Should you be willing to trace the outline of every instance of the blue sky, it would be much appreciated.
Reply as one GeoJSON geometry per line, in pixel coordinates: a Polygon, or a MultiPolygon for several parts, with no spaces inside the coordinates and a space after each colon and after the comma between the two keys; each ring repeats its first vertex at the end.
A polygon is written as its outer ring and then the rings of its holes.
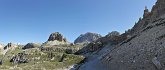
{"type": "Polygon", "coordinates": [[[48,38],[51,33],[55,32],[59,32],[63,34],[70,42],[72,42],[81,34],[88,32],[100,33],[102,35],[106,35],[108,32],[115,31],[123,32],[128,29],[132,27],[138,19],[140,17],[143,15],[143,11],[145,6],[148,6],[149,10],[153,6],[156,1],[157,0],[0,0],[0,42],[3,43],[13,42],[16,43],[22,43],[24,44],[30,42],[43,42],[47,41],[48,38]]]}

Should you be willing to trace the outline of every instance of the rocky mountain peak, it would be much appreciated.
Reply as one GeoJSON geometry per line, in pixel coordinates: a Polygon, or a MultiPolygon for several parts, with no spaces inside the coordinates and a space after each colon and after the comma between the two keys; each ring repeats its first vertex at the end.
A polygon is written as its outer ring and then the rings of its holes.
{"type": "Polygon", "coordinates": [[[58,32],[53,32],[55,33],[52,33],[49,37],[48,41],[55,41],[56,40],[62,42],[66,42],[67,41],[66,38],[64,38],[62,34],[58,32]]]}
{"type": "Polygon", "coordinates": [[[151,15],[155,17],[159,17],[164,14],[165,14],[165,9],[164,11],[165,7],[165,0],[157,0],[156,4],[154,5],[151,12],[153,14],[151,15]]]}
{"type": "Polygon", "coordinates": [[[150,18],[151,21],[155,21],[153,20],[165,14],[165,0],[157,0],[157,1],[153,7],[152,8],[150,12],[147,8],[148,7],[145,7],[143,19],[150,18]]]}
{"type": "Polygon", "coordinates": [[[143,16],[144,18],[148,16],[150,13],[146,5],[145,8],[143,16]]]}
{"type": "Polygon", "coordinates": [[[80,43],[89,43],[95,41],[103,36],[100,35],[100,34],[88,32],[84,34],[81,34],[74,42],[75,44],[80,43]]]}
{"type": "Polygon", "coordinates": [[[164,11],[165,7],[165,1],[163,0],[157,0],[156,4],[152,7],[151,12],[147,11],[149,10],[147,9],[144,10],[144,14],[143,19],[149,18],[150,20],[151,21],[155,21],[153,20],[163,15],[164,13],[165,15],[165,9],[164,11]]]}

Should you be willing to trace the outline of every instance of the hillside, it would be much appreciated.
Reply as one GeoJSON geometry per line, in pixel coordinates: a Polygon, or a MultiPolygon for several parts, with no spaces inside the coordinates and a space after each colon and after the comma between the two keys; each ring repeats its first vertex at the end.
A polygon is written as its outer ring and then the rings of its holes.
{"type": "Polygon", "coordinates": [[[46,42],[42,44],[38,43],[29,43],[25,45],[18,45],[10,43],[5,46],[2,50],[0,50],[2,53],[0,55],[0,69],[3,70],[61,70],[74,68],[73,66],[79,63],[83,60],[84,60],[84,57],[80,55],[75,55],[74,53],[83,47],[83,45],[76,45],[70,44],[66,42],[66,38],[64,41],[63,35],[58,32],[54,32],[56,33],[52,33],[49,38],[46,42]],[[47,43],[50,42],[51,40],[51,43],[47,43]],[[57,42],[54,42],[55,41],[57,42]]]}

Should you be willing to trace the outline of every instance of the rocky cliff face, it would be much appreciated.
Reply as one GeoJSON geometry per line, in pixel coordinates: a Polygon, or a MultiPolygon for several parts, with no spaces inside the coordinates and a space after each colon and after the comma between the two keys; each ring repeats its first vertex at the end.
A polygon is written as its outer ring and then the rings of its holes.
{"type": "Polygon", "coordinates": [[[103,56],[101,60],[105,65],[109,65],[107,67],[111,70],[122,70],[120,69],[127,70],[159,70],[164,69],[164,60],[165,56],[163,54],[165,53],[164,49],[165,43],[164,44],[165,38],[165,29],[164,31],[165,23],[165,16],[163,16],[162,15],[161,20],[158,21],[153,23],[149,23],[149,26],[148,24],[147,29],[144,29],[144,31],[140,33],[135,37],[125,41],[128,41],[126,42],[125,42],[119,45],[120,46],[116,45],[115,47],[119,47],[113,50],[112,50],[105,55],[105,57],[103,56]],[[115,66],[117,65],[121,67],[119,67],[115,66]]]}
{"type": "Polygon", "coordinates": [[[157,21],[159,17],[160,17],[165,14],[165,0],[157,0],[156,4],[155,4],[150,12],[147,8],[148,7],[145,7],[144,14],[143,13],[143,18],[139,18],[139,20],[137,23],[136,22],[134,26],[130,31],[132,35],[134,34],[138,34],[139,33],[144,29],[150,24],[157,21]]]}
{"type": "Polygon", "coordinates": [[[93,56],[87,57],[88,61],[80,67],[80,70],[122,70],[161,70],[165,69],[165,49],[164,51],[165,42],[164,44],[165,38],[165,29],[164,31],[165,25],[165,0],[158,0],[151,10],[151,12],[149,12],[147,8],[144,10],[144,14],[143,18],[139,19],[139,22],[135,24],[135,26],[130,30],[125,33],[120,35],[123,39],[124,40],[115,45],[106,45],[101,49],[94,52],[98,54],[95,54],[91,55],[93,56]]]}
{"type": "Polygon", "coordinates": [[[95,41],[100,38],[101,38],[101,35],[96,33],[92,33],[88,32],[88,33],[80,35],[74,42],[75,44],[80,43],[89,43],[95,41]]]}

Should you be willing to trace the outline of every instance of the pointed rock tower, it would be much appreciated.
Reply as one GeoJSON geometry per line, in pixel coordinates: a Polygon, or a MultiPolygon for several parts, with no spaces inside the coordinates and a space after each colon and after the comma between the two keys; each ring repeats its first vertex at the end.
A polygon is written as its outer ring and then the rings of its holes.
{"type": "Polygon", "coordinates": [[[145,8],[143,18],[147,17],[150,13],[146,5],[145,8]]]}

